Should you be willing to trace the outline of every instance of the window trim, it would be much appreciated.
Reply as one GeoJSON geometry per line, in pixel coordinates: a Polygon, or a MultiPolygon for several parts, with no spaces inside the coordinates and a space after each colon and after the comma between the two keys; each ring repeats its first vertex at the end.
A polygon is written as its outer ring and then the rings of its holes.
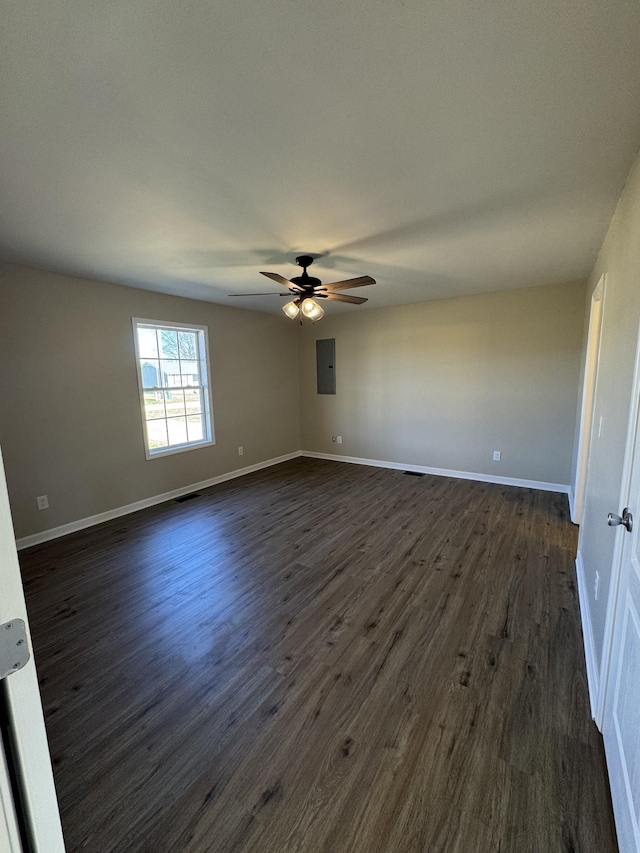
{"type": "Polygon", "coordinates": [[[215,437],[211,380],[208,327],[204,325],[186,322],[179,322],[132,317],[132,325],[139,395],[139,409],[142,422],[143,440],[146,460],[156,459],[216,444],[215,437]],[[187,331],[196,331],[202,333],[204,340],[204,353],[200,352],[200,364],[204,363],[206,371],[206,384],[198,387],[202,387],[205,409],[204,413],[208,423],[210,438],[199,441],[157,449],[153,451],[149,449],[149,442],[145,414],[144,395],[145,389],[143,384],[138,336],[138,327],[143,325],[187,331]]]}

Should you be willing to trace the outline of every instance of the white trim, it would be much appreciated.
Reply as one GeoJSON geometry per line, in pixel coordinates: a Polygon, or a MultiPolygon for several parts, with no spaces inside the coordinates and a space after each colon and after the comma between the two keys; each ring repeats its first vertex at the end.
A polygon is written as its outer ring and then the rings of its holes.
{"type": "Polygon", "coordinates": [[[9,853],[24,853],[20,838],[20,833],[18,821],[6,758],[3,740],[0,737],[0,849],[9,853]]]}
{"type": "Polygon", "coordinates": [[[18,539],[16,544],[19,551],[66,535],[164,502],[194,491],[212,486],[301,456],[398,470],[409,471],[490,483],[543,490],[569,494],[570,487],[568,485],[490,475],[370,459],[304,451],[297,451],[223,474],[197,483],[188,485],[123,506],[18,539]]]}
{"type": "MultiPolygon", "coordinates": [[[[28,838],[27,846],[30,853],[64,853],[65,849],[39,688],[36,664],[14,535],[2,456],[0,452],[0,624],[14,619],[24,619],[27,633],[27,645],[31,652],[31,657],[25,666],[2,682],[3,715],[6,723],[4,748],[10,756],[16,772],[16,812],[23,817],[28,838]]],[[[0,850],[7,851],[0,832],[0,850]]]]}
{"type": "Polygon", "coordinates": [[[335,461],[421,473],[505,485],[563,493],[569,495],[570,485],[516,478],[502,477],[486,474],[438,468],[412,464],[391,462],[379,460],[322,453],[302,450],[300,455],[307,457],[335,461]]]}
{"type": "Polygon", "coordinates": [[[568,488],[568,497],[570,512],[570,517],[572,522],[578,526],[579,522],[576,516],[575,507],[575,494],[573,486],[570,484],[568,488]]]}
{"type": "Polygon", "coordinates": [[[600,730],[602,725],[598,713],[599,702],[601,692],[599,670],[592,624],[588,594],[581,551],[578,551],[575,561],[582,630],[591,712],[593,717],[600,730]]]}
{"type": "Polygon", "coordinates": [[[161,494],[157,495],[123,506],[18,539],[16,545],[19,551],[66,535],[164,502],[200,489],[206,488],[301,456],[300,450],[239,469],[234,470],[200,482],[192,484],[161,494]]]}
{"type": "Polygon", "coordinates": [[[607,277],[605,272],[600,278],[591,298],[585,357],[576,466],[574,507],[572,513],[572,522],[579,525],[582,519],[587,483],[591,436],[593,435],[596,412],[596,395],[601,351],[607,277]]]}
{"type": "MultiPolygon", "coordinates": [[[[142,318],[132,317],[132,327],[143,432],[145,457],[147,461],[199,448],[216,444],[213,414],[213,403],[211,387],[211,375],[209,353],[208,327],[203,325],[151,320],[142,318]],[[196,331],[201,337],[198,344],[201,386],[192,386],[201,390],[204,407],[202,413],[207,437],[199,441],[188,441],[186,443],[150,450],[144,399],[145,390],[159,390],[164,394],[167,389],[163,386],[156,389],[145,389],[143,381],[141,366],[142,357],[140,357],[138,331],[139,326],[149,326],[156,329],[166,328],[185,331],[196,331]]],[[[162,360],[158,352],[158,364],[162,360]]]]}

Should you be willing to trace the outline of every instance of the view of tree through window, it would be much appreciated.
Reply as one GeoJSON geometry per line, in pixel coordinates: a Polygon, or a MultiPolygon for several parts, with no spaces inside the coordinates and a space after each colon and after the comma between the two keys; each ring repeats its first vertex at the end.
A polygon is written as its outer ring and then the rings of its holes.
{"type": "Polygon", "coordinates": [[[184,327],[134,320],[140,386],[147,452],[149,456],[173,450],[212,442],[209,406],[205,329],[201,327],[184,327]]]}

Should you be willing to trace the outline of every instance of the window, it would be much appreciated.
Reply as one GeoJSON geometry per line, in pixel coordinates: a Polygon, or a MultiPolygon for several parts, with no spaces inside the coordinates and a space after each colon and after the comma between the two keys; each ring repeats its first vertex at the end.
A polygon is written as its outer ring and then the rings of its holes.
{"type": "Polygon", "coordinates": [[[214,443],[211,412],[207,343],[207,328],[203,326],[189,326],[175,323],[144,320],[133,318],[133,324],[141,406],[147,459],[214,443]]]}

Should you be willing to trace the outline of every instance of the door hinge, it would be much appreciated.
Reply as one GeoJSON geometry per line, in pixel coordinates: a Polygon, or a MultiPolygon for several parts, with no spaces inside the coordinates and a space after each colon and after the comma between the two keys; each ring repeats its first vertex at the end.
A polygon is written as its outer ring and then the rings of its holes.
{"type": "Polygon", "coordinates": [[[28,647],[25,622],[21,619],[14,619],[0,625],[0,680],[23,668],[31,657],[28,647]]]}

